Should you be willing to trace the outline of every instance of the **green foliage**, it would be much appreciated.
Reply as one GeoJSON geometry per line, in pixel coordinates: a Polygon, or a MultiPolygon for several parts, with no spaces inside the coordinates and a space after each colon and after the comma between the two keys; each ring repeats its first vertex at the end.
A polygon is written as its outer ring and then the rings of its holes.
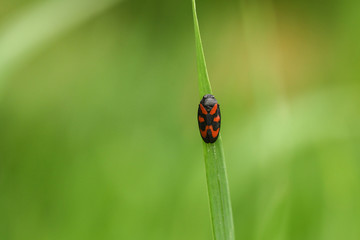
{"type": "MultiPolygon", "coordinates": [[[[190,1],[121,1],[70,0],[62,1],[38,0],[1,0],[0,11],[0,240],[80,240],[210,240],[212,236],[204,166],[194,104],[199,101],[199,91],[194,86],[195,67],[193,22],[190,1]]],[[[360,240],[360,71],[359,65],[360,53],[360,1],[329,1],[326,5],[309,0],[297,1],[229,1],[198,1],[198,11],[211,82],[222,108],[222,141],[225,148],[236,238],[244,240],[360,240]]]]}

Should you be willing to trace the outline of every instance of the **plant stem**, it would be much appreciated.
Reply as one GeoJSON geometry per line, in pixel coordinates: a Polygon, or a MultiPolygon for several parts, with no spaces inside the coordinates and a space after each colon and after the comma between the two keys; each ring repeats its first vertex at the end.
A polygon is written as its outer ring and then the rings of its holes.
{"type": "MultiPolygon", "coordinates": [[[[222,145],[221,134],[215,143],[211,144],[203,143],[204,156],[208,190],[211,217],[213,234],[215,240],[235,240],[234,232],[232,212],[226,169],[224,153],[222,145]]],[[[212,94],[211,86],[209,81],[206,64],[201,39],[196,10],[195,0],[192,0],[192,4],[194,23],[196,46],[199,89],[200,97],[201,98],[206,94],[212,94]]]]}

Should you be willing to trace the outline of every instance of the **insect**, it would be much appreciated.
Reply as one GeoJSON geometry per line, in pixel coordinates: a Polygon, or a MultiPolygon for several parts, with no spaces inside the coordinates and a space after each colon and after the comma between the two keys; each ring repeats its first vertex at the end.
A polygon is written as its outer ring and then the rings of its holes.
{"type": "Polygon", "coordinates": [[[219,104],[218,103],[214,96],[210,94],[208,94],[203,96],[202,100],[200,102],[198,110],[198,120],[199,128],[201,136],[205,143],[214,143],[217,139],[219,135],[221,119],[220,112],[219,104]]]}

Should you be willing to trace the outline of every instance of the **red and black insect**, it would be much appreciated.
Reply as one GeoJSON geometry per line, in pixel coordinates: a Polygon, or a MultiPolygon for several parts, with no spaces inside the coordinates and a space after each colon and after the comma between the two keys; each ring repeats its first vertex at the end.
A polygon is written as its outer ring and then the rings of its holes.
{"type": "Polygon", "coordinates": [[[217,139],[219,135],[221,119],[220,118],[220,110],[219,105],[217,101],[213,95],[209,94],[208,94],[204,96],[200,102],[198,110],[198,120],[199,128],[201,136],[205,143],[214,143],[217,139]]]}

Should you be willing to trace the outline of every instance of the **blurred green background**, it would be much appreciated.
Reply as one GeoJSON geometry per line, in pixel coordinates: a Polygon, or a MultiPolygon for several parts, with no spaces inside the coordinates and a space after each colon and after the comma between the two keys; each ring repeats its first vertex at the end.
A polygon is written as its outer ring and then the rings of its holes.
{"type": "MultiPolygon", "coordinates": [[[[199,240],[212,238],[201,140],[196,121],[198,94],[191,1],[51,0],[2,0],[0,4],[0,240],[31,239],[134,239],[199,240]]],[[[222,134],[227,164],[237,240],[320,240],[360,240],[360,1],[233,1],[198,0],[198,14],[210,79],[216,96],[222,107],[222,134]]]]}

